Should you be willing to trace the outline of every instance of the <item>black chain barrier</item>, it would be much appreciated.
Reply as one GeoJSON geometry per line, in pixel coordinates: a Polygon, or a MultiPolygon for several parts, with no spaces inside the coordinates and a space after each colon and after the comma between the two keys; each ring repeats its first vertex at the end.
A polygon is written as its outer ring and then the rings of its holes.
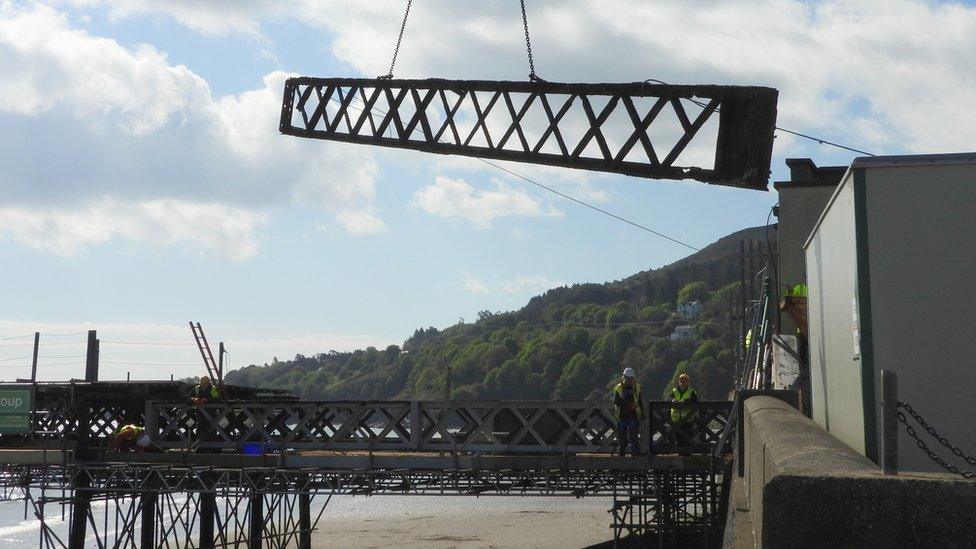
{"type": "Polygon", "coordinates": [[[908,423],[907,416],[901,410],[903,409],[931,436],[956,456],[962,459],[972,466],[976,466],[976,458],[966,454],[959,448],[951,443],[924,420],[914,409],[910,404],[898,401],[897,405],[898,409],[897,414],[898,420],[905,425],[907,433],[915,442],[918,447],[933,461],[948,471],[967,479],[976,479],[976,472],[963,471],[954,465],[947,462],[930,449],[926,443],[920,438],[913,426],[908,423]]]}

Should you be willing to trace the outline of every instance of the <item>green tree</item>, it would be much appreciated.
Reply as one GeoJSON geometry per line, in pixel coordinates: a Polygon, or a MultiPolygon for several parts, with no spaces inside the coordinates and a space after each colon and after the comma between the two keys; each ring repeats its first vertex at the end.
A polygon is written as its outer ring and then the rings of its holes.
{"type": "Polygon", "coordinates": [[[689,283],[682,287],[678,294],[678,303],[684,303],[694,301],[698,301],[703,302],[707,300],[709,295],[708,289],[704,282],[698,281],[689,283]]]}

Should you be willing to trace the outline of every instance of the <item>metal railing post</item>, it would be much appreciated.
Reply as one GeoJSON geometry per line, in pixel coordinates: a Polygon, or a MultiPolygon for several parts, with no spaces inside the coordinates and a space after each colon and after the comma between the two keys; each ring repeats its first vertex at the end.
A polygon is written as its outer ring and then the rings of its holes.
{"type": "Polygon", "coordinates": [[[423,430],[422,429],[421,403],[413,399],[410,403],[410,449],[417,451],[421,450],[423,430]]]}
{"type": "Polygon", "coordinates": [[[650,427],[651,417],[651,413],[650,402],[645,402],[646,406],[644,416],[639,423],[639,450],[642,455],[648,455],[651,453],[652,445],[651,437],[654,435],[650,427]]]}
{"type": "Polygon", "coordinates": [[[881,369],[881,390],[882,394],[881,411],[882,426],[881,455],[881,466],[883,475],[897,475],[897,441],[898,437],[897,398],[897,373],[891,370],[881,369]]]}

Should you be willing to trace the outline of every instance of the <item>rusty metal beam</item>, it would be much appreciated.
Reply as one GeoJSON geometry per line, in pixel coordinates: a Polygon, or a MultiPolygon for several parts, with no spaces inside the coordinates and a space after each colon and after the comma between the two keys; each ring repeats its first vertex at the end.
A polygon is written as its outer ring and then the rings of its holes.
{"type": "Polygon", "coordinates": [[[706,85],[673,85],[642,83],[602,84],[450,80],[397,80],[297,77],[286,80],[279,131],[293,136],[548,165],[663,179],[693,179],[707,183],[762,190],[767,188],[776,116],[777,90],[771,88],[706,85]],[[710,166],[682,162],[682,154],[689,150],[715,152],[710,166]],[[717,116],[717,135],[702,131],[704,125],[717,116]],[[608,131],[618,134],[611,140],[608,131]]]}

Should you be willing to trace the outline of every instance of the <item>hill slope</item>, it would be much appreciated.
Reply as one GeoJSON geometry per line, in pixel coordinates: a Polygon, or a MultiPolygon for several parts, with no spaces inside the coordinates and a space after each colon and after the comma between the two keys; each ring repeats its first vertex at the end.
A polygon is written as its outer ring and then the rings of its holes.
{"type": "Polygon", "coordinates": [[[533,298],[518,311],[495,313],[483,310],[474,323],[460,323],[441,330],[420,328],[400,346],[328,353],[260,366],[254,365],[228,373],[225,381],[232,384],[284,388],[306,399],[331,399],[443,398],[449,384],[452,399],[532,398],[603,399],[623,368],[629,366],[636,369],[650,399],[664,392],[678,373],[688,372],[706,398],[724,398],[730,386],[727,314],[729,297],[738,291],[740,240],[766,245],[764,226],[738,231],[675,263],[613,282],[577,284],[552,290],[533,298]],[[703,305],[700,316],[690,321],[676,315],[676,303],[695,300],[703,305]],[[667,337],[681,324],[694,326],[694,338],[673,342],[667,337]]]}

